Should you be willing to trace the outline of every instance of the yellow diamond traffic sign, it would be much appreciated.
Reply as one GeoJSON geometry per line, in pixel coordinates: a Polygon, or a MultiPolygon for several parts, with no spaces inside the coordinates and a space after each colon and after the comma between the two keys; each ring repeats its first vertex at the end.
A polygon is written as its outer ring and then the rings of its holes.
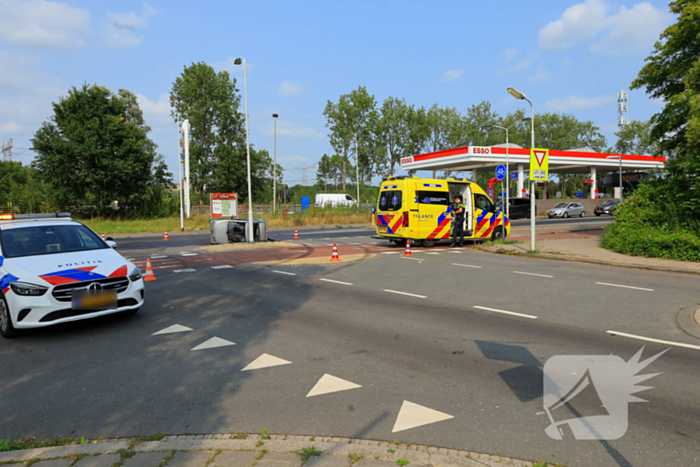
{"type": "Polygon", "coordinates": [[[549,149],[543,149],[531,148],[530,167],[530,180],[535,181],[548,181],[549,149]]]}

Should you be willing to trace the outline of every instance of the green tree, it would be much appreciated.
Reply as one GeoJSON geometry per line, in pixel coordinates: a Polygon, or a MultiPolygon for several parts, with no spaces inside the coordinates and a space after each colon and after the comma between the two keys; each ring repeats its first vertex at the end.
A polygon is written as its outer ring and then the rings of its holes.
{"type": "Polygon", "coordinates": [[[324,154],[318,163],[318,168],[316,172],[317,176],[317,182],[322,182],[324,187],[324,193],[328,193],[327,192],[328,179],[332,177],[332,172],[331,159],[328,155],[324,154]]]}
{"type": "Polygon", "coordinates": [[[641,121],[633,120],[624,126],[615,133],[618,139],[615,145],[612,149],[615,153],[622,154],[635,154],[640,155],[657,154],[658,150],[657,143],[651,137],[651,123],[648,121],[641,121]]]}
{"type": "Polygon", "coordinates": [[[631,89],[644,88],[649,95],[664,102],[663,110],[652,116],[650,138],[659,144],[655,155],[667,155],[667,177],[657,182],[664,187],[655,191],[654,201],[659,212],[668,212],[668,206],[680,207],[678,223],[682,225],[691,225],[698,229],[700,212],[700,4],[695,0],[677,0],[670,3],[670,11],[677,16],[677,21],[664,31],[637,77],[632,83],[631,89]]]}
{"type": "MultiPolygon", "coordinates": [[[[240,193],[245,184],[241,184],[240,167],[242,157],[245,161],[245,146],[244,117],[239,110],[241,98],[236,87],[236,80],[226,71],[217,72],[206,63],[191,63],[174,81],[170,95],[171,115],[176,123],[188,118],[190,125],[190,174],[194,191],[202,194],[205,186],[230,187],[240,193]],[[231,176],[235,177],[235,184],[226,179],[231,176]]],[[[251,150],[251,172],[260,173],[260,169],[254,165],[254,160],[263,162],[265,158],[254,157],[251,150]]],[[[242,168],[245,172],[245,162],[242,168]]]]}
{"type": "MultiPolygon", "coordinates": [[[[348,159],[349,154],[355,150],[356,137],[362,138],[367,142],[370,138],[368,125],[372,118],[372,114],[376,106],[376,101],[373,95],[369,94],[364,86],[362,86],[348,94],[341,95],[337,103],[328,100],[323,113],[327,120],[326,125],[331,130],[329,136],[331,145],[335,151],[343,157],[343,170],[342,174],[343,192],[346,188],[346,178],[348,159]]],[[[355,154],[357,160],[359,154],[355,154]]]]}
{"type": "Polygon", "coordinates": [[[32,149],[38,154],[33,164],[44,181],[51,184],[59,205],[81,205],[92,204],[101,207],[116,200],[122,205],[128,204],[146,192],[148,184],[153,180],[152,165],[156,157],[154,144],[148,139],[146,127],[128,119],[130,104],[104,87],[85,85],[80,89],[73,87],[66,97],[62,97],[53,106],[54,115],[37,130],[32,139],[32,149]]]}

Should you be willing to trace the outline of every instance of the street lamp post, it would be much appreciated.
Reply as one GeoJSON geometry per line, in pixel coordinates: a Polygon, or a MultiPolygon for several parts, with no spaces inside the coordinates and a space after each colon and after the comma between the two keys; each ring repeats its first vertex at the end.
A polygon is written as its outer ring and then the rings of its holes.
{"type": "Polygon", "coordinates": [[[608,156],[605,158],[610,159],[618,159],[619,161],[619,191],[620,189],[619,198],[622,203],[623,198],[623,194],[622,192],[623,188],[622,175],[622,156],[608,156]]]}
{"type": "MultiPolygon", "coordinates": [[[[530,183],[531,187],[530,192],[531,205],[530,214],[531,220],[530,225],[531,229],[531,243],[530,241],[531,251],[535,251],[535,221],[536,209],[534,193],[535,195],[535,185],[532,179],[532,171],[530,171],[530,183]]],[[[531,151],[535,146],[534,116],[534,105],[523,93],[511,87],[507,88],[508,93],[517,99],[522,100],[526,100],[531,106],[531,151]]]]}
{"type": "MultiPolygon", "coordinates": [[[[506,217],[509,217],[509,187],[510,183],[509,160],[509,129],[516,125],[515,124],[508,127],[504,127],[497,125],[493,124],[486,127],[489,128],[496,128],[500,129],[505,130],[506,134],[506,169],[507,173],[506,178],[506,196],[505,200],[506,208],[506,217]]],[[[525,119],[520,122],[523,122],[530,119],[525,119]]]]}
{"type": "Polygon", "coordinates": [[[244,72],[245,111],[246,129],[247,170],[248,184],[248,217],[249,239],[249,243],[254,243],[254,235],[253,216],[252,205],[253,201],[252,197],[251,180],[250,154],[249,147],[249,127],[248,108],[247,85],[247,75],[246,62],[244,58],[236,58],[234,64],[238,65],[243,64],[244,72]]]}
{"type": "Polygon", "coordinates": [[[273,176],[273,214],[277,213],[276,212],[276,123],[278,116],[276,113],[271,115],[274,121],[274,155],[273,176]]]}

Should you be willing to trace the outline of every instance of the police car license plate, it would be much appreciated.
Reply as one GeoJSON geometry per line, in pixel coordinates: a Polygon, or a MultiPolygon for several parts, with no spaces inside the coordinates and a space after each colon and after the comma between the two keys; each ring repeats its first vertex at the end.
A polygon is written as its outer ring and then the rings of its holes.
{"type": "Polygon", "coordinates": [[[387,231],[387,227],[385,226],[380,226],[379,228],[379,232],[382,233],[386,233],[387,231]]]}
{"type": "Polygon", "coordinates": [[[72,308],[76,310],[98,310],[117,309],[117,291],[105,291],[93,292],[79,291],[78,293],[74,292],[72,298],[72,308]]]}

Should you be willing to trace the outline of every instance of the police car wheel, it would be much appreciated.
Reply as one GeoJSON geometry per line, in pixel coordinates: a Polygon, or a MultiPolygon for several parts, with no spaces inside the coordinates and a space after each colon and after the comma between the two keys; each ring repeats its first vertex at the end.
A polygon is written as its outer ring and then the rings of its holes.
{"type": "Polygon", "coordinates": [[[423,247],[430,248],[434,247],[436,244],[437,243],[435,239],[423,239],[421,243],[423,247]]]}
{"type": "Polygon", "coordinates": [[[11,338],[16,336],[17,332],[12,324],[10,312],[6,302],[4,296],[0,300],[0,334],[5,338],[11,338]]]}

